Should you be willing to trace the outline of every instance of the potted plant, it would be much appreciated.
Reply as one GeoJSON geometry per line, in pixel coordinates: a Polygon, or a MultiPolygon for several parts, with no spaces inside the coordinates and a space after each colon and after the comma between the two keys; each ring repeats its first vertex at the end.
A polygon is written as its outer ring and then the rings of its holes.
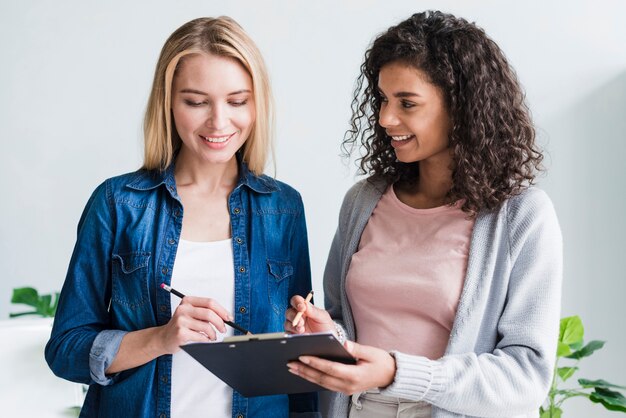
{"type": "Polygon", "coordinates": [[[58,302],[59,293],[57,292],[50,294],[39,295],[37,290],[31,287],[13,288],[13,294],[11,299],[11,303],[16,304],[24,304],[33,307],[35,311],[29,311],[17,313],[10,313],[10,317],[13,318],[28,315],[36,315],[44,317],[54,317],[58,302]]]}
{"type": "Polygon", "coordinates": [[[579,369],[579,362],[604,346],[605,342],[596,340],[591,341],[585,345],[583,340],[584,334],[584,328],[580,317],[576,316],[561,318],[556,361],[552,383],[546,403],[540,409],[540,418],[561,418],[563,412],[562,407],[563,402],[573,397],[584,397],[595,403],[599,403],[608,410],[626,413],[626,399],[617,389],[626,389],[626,387],[613,384],[601,379],[593,380],[581,378],[577,380],[578,385],[572,388],[562,388],[563,384],[571,378],[579,369]],[[559,367],[559,361],[569,361],[569,365],[559,367]]]}
{"type": "Polygon", "coordinates": [[[59,416],[78,416],[86,391],[87,386],[61,380],[52,374],[44,360],[43,347],[49,337],[53,318],[56,312],[59,296],[58,292],[40,295],[37,290],[31,287],[14,288],[10,303],[30,306],[30,310],[9,314],[9,318],[21,318],[17,320],[0,321],[0,333],[13,341],[11,348],[6,355],[6,366],[9,377],[13,374],[20,377],[19,383],[12,386],[6,395],[8,412],[8,416],[36,416],[43,412],[43,407],[47,413],[56,411],[59,416]],[[37,403],[30,403],[25,400],[32,396],[31,391],[36,387],[43,388],[44,385],[55,390],[40,391],[41,396],[49,396],[48,400],[37,407],[37,403]],[[72,404],[77,406],[67,407],[72,404]],[[33,316],[41,318],[29,318],[33,316]]]}

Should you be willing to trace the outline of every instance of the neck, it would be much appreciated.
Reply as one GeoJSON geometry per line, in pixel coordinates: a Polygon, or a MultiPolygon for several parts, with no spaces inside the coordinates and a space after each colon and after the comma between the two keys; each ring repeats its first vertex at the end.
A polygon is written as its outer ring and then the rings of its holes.
{"type": "Polygon", "coordinates": [[[419,177],[414,192],[422,195],[430,200],[437,201],[442,201],[444,204],[445,197],[452,187],[452,171],[447,167],[433,167],[428,164],[424,164],[420,163],[419,172],[419,177]]]}
{"type": "Polygon", "coordinates": [[[413,207],[422,209],[436,207],[451,203],[447,201],[446,196],[452,187],[452,172],[451,165],[452,159],[450,155],[446,154],[439,158],[419,161],[419,176],[417,182],[413,184],[395,188],[396,194],[401,201],[406,204],[413,207]]]}
{"type": "Polygon", "coordinates": [[[195,159],[189,158],[183,147],[180,152],[177,159],[174,174],[176,181],[177,187],[193,187],[209,193],[216,192],[225,188],[230,190],[234,189],[238,179],[238,164],[235,156],[230,160],[224,163],[212,163],[200,162],[195,159]]]}

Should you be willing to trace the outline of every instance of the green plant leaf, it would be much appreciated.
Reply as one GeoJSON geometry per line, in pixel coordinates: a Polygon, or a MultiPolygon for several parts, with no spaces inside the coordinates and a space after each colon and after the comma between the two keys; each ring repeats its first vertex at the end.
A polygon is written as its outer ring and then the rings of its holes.
{"type": "Polygon", "coordinates": [[[566,344],[561,342],[558,342],[557,351],[557,357],[564,357],[571,354],[571,350],[569,346],[569,345],[566,344]]]}
{"type": "Polygon", "coordinates": [[[571,354],[566,356],[566,358],[576,359],[578,360],[582,358],[587,357],[591,355],[596,351],[604,347],[605,341],[593,340],[583,347],[583,348],[576,351],[571,354]]]}
{"type": "Polygon", "coordinates": [[[35,311],[16,313],[12,313],[8,316],[12,318],[25,315],[39,315],[45,317],[52,317],[55,315],[58,302],[59,293],[57,292],[51,294],[39,295],[35,289],[30,287],[13,289],[13,294],[11,300],[12,303],[19,304],[24,304],[35,308],[35,311]]]}
{"type": "Polygon", "coordinates": [[[562,367],[557,369],[557,372],[560,377],[563,381],[565,381],[571,377],[578,369],[578,367],[562,367]]]}
{"type": "Polygon", "coordinates": [[[36,315],[40,314],[36,311],[30,311],[30,312],[12,313],[9,314],[9,317],[12,318],[28,315],[36,315]]]}
{"type": "Polygon", "coordinates": [[[616,385],[608,382],[602,379],[596,380],[592,380],[586,379],[580,378],[582,379],[578,379],[578,383],[584,388],[600,388],[607,389],[611,388],[626,389],[625,386],[616,385]]]}
{"type": "Polygon", "coordinates": [[[46,313],[48,309],[51,304],[52,299],[52,295],[48,294],[44,295],[41,295],[39,299],[38,308],[42,313],[46,313]]]}
{"type": "Polygon", "coordinates": [[[584,328],[580,317],[576,315],[576,316],[567,317],[561,319],[560,324],[559,342],[569,345],[577,344],[583,340],[584,334],[584,328]]]}
{"type": "Polygon", "coordinates": [[[580,349],[582,348],[584,343],[583,340],[581,340],[577,342],[569,345],[570,348],[575,351],[580,349]]]}
{"type": "Polygon", "coordinates": [[[544,410],[542,407],[540,410],[540,418],[561,418],[562,410],[559,408],[555,406],[550,406],[549,408],[544,410]]]}
{"type": "Polygon", "coordinates": [[[34,288],[28,287],[21,288],[17,288],[13,289],[13,295],[12,293],[11,303],[18,304],[23,304],[37,308],[38,307],[39,297],[38,292],[34,288]]]}
{"type": "Polygon", "coordinates": [[[594,392],[591,393],[589,399],[593,402],[597,403],[601,403],[606,409],[614,411],[626,412],[626,399],[621,393],[598,387],[596,387],[594,392]]]}

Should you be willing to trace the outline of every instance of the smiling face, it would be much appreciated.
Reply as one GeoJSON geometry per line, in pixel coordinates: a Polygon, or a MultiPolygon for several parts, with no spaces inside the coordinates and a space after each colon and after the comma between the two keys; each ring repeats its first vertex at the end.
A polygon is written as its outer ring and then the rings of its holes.
{"type": "Polygon", "coordinates": [[[232,160],[235,154],[248,138],[255,120],[255,109],[252,80],[249,74],[239,61],[233,58],[202,53],[187,56],[178,68],[172,84],[172,99],[171,106],[176,129],[182,141],[180,157],[187,161],[192,160],[198,163],[226,163],[232,160]]]}
{"type": "Polygon", "coordinates": [[[451,159],[449,147],[449,134],[451,127],[450,117],[446,109],[444,98],[439,88],[429,82],[425,73],[415,68],[402,63],[394,62],[382,67],[379,73],[378,87],[382,100],[379,116],[379,123],[385,130],[390,139],[398,160],[406,163],[422,161],[440,161],[448,166],[451,159]]]}

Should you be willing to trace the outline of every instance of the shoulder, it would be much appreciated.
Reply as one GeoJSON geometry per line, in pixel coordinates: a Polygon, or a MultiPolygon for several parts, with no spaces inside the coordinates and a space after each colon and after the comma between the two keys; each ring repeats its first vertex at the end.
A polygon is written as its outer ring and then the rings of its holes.
{"type": "Polygon", "coordinates": [[[126,189],[127,187],[142,190],[153,188],[165,182],[166,173],[156,170],[139,169],[135,171],[126,173],[109,178],[105,181],[112,190],[118,191],[126,189]]]}
{"type": "Polygon", "coordinates": [[[93,192],[89,200],[88,205],[95,203],[103,204],[105,203],[111,207],[117,202],[133,199],[132,195],[139,190],[148,190],[159,184],[160,179],[163,175],[157,171],[150,171],[141,169],[136,171],[123,174],[108,178],[100,183],[93,192]]]}
{"type": "Polygon", "coordinates": [[[260,178],[273,183],[276,188],[275,193],[282,198],[297,201],[301,201],[301,195],[295,188],[284,182],[277,180],[266,175],[262,175],[260,178]]]}
{"type": "Polygon", "coordinates": [[[255,177],[255,185],[250,188],[250,195],[254,202],[256,202],[257,210],[266,213],[291,213],[297,215],[302,214],[304,210],[301,194],[295,188],[284,182],[275,179],[266,175],[262,175],[255,177]]]}
{"type": "Polygon", "coordinates": [[[529,187],[517,195],[513,196],[506,203],[506,216],[509,221],[519,221],[548,216],[555,216],[555,211],[551,200],[546,192],[536,187],[529,187]]]}
{"type": "Polygon", "coordinates": [[[551,200],[545,191],[534,187],[530,187],[519,194],[510,198],[506,203],[506,209],[505,214],[508,227],[510,244],[512,249],[525,242],[532,237],[537,237],[538,242],[553,242],[556,244],[562,241],[561,231],[556,212],[551,200]]]}
{"type": "Polygon", "coordinates": [[[382,179],[374,177],[368,177],[357,182],[347,191],[344,197],[341,209],[341,213],[350,212],[354,209],[370,203],[374,201],[378,201],[388,186],[387,182],[382,179]]]}

